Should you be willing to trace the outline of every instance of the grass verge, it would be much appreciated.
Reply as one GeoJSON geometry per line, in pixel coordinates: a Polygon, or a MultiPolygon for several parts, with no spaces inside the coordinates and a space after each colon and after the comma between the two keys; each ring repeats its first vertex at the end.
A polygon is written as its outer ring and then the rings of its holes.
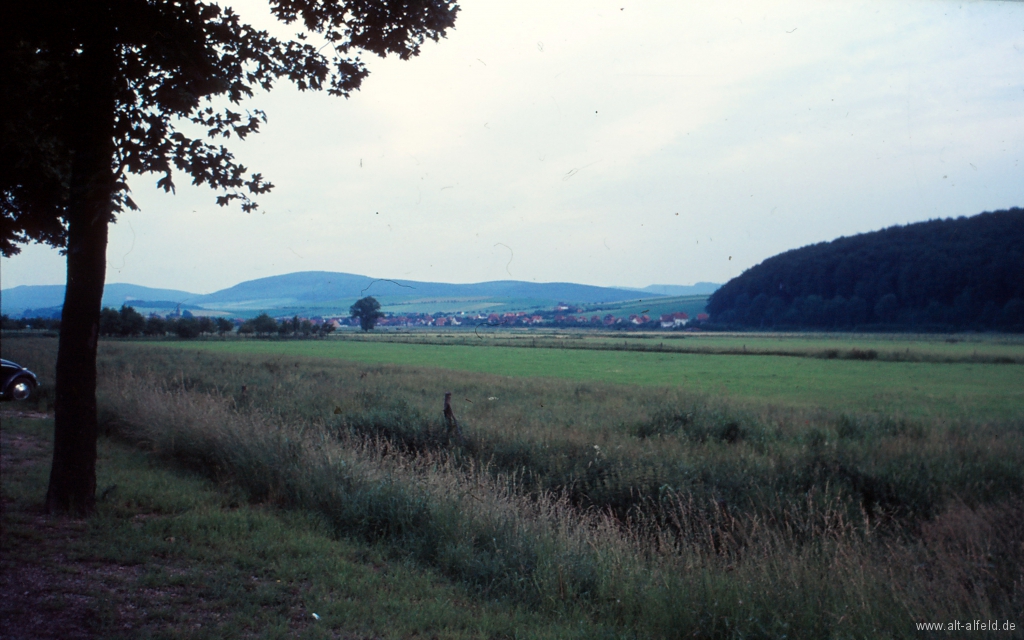
{"type": "Polygon", "coordinates": [[[51,519],[40,512],[48,474],[52,420],[18,418],[8,413],[3,419],[2,440],[3,515],[0,542],[0,638],[105,638],[422,638],[587,637],[596,634],[592,624],[551,620],[516,608],[480,600],[436,574],[394,558],[375,546],[335,538],[320,515],[249,502],[239,491],[163,465],[151,454],[101,438],[98,464],[101,499],[96,516],[83,520],[51,519]]]}

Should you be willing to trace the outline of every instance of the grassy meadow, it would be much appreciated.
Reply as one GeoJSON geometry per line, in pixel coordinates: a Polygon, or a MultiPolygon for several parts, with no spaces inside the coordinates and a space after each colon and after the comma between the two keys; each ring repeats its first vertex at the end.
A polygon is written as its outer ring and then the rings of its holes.
{"type": "Polygon", "coordinates": [[[384,328],[372,333],[349,331],[339,334],[336,339],[428,344],[456,344],[472,346],[514,346],[540,348],[637,351],[727,355],[774,355],[830,359],[879,360],[902,362],[923,362],[1024,364],[1024,337],[1012,334],[902,334],[796,333],[774,332],[754,333],[655,331],[617,331],[557,329],[512,329],[488,327],[441,328],[384,328]]]}
{"type": "MultiPolygon", "coordinates": [[[[198,349],[215,353],[326,358],[373,364],[411,365],[525,378],[543,377],[647,387],[656,386],[675,387],[746,403],[859,412],[880,412],[888,415],[961,419],[1007,419],[1024,414],[1024,348],[1021,343],[995,344],[987,354],[993,358],[1020,358],[1020,364],[967,361],[929,361],[923,357],[957,345],[936,341],[923,344],[909,341],[905,348],[889,340],[891,350],[918,354],[917,361],[816,357],[821,350],[842,349],[851,354],[856,343],[805,339],[795,345],[812,355],[801,357],[748,353],[724,353],[713,351],[685,353],[655,350],[614,349],[573,346],[577,342],[604,344],[612,338],[569,335],[565,337],[489,336],[487,342],[471,333],[413,334],[414,342],[393,341],[391,336],[345,338],[322,341],[225,341],[148,343],[155,348],[198,349]],[[563,348],[532,347],[531,342],[558,341],[563,348]],[[445,344],[458,339],[469,344],[445,344]]],[[[720,338],[706,349],[724,349],[743,338],[720,338]]],[[[750,341],[752,350],[772,339],[754,337],[750,341]]]]}
{"type": "MultiPolygon", "coordinates": [[[[372,544],[389,558],[438,573],[480,599],[552,620],[585,623],[589,637],[920,638],[915,622],[992,619],[1024,624],[1024,409],[1019,343],[997,343],[985,354],[1008,361],[951,360],[818,357],[820,349],[882,351],[849,338],[840,345],[791,342],[809,353],[795,356],[507,346],[443,344],[403,343],[381,340],[100,342],[101,420],[108,435],[242,492],[249,501],[314,514],[330,534],[351,544],[372,544]],[[444,391],[451,391],[462,435],[449,432],[440,413],[444,391]]],[[[53,339],[5,339],[2,353],[42,374],[39,402],[44,409],[52,395],[53,339]]],[[[960,342],[915,346],[890,340],[891,350],[941,351],[960,342]]]]}

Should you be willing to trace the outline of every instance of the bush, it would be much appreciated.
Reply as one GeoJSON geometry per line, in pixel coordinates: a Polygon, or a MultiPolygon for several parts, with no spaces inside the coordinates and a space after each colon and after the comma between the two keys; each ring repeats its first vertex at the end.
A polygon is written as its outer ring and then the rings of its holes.
{"type": "Polygon", "coordinates": [[[193,339],[199,336],[201,332],[200,327],[200,323],[193,317],[182,317],[175,322],[173,330],[177,334],[179,338],[186,339],[193,339]]]}
{"type": "Polygon", "coordinates": [[[167,330],[167,322],[159,316],[153,315],[148,318],[145,325],[144,334],[148,336],[162,336],[166,334],[167,330]]]}

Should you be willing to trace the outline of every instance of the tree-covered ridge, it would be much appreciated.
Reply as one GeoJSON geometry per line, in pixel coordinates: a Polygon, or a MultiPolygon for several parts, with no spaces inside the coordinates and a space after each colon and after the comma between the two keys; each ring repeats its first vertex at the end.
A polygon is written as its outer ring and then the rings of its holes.
{"type": "Polygon", "coordinates": [[[760,328],[810,328],[847,329],[876,326],[897,329],[994,329],[1024,331],[1024,209],[1016,208],[977,215],[898,226],[792,250],[768,259],[725,284],[710,297],[707,309],[715,323],[760,328]]]}

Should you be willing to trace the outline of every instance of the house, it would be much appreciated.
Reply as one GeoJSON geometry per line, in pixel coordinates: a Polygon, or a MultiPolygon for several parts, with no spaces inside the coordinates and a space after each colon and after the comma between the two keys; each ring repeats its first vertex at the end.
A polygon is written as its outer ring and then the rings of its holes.
{"type": "Polygon", "coordinates": [[[675,328],[684,326],[689,322],[689,318],[688,314],[681,312],[675,312],[677,313],[663,314],[660,319],[660,326],[663,328],[675,328]]]}

